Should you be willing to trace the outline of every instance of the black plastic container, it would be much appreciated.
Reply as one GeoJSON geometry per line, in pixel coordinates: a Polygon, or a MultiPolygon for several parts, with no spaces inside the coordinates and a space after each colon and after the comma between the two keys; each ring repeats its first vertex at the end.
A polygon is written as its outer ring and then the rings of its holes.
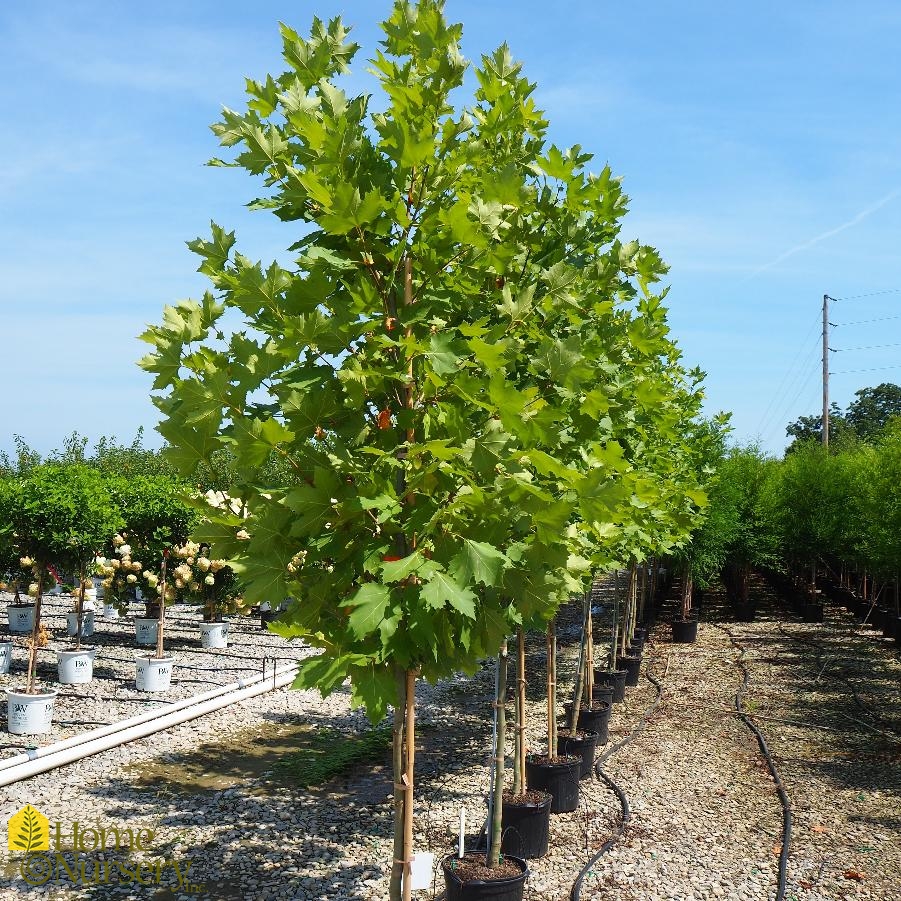
{"type": "Polygon", "coordinates": [[[457,859],[455,855],[449,855],[442,860],[442,869],[445,880],[447,901],[510,901],[522,901],[525,883],[529,875],[528,865],[524,859],[510,855],[505,855],[504,859],[521,867],[521,873],[516,876],[497,880],[461,882],[454,873],[454,863],[457,859]]]}
{"type": "Polygon", "coordinates": [[[537,859],[547,854],[549,843],[549,818],[553,798],[550,793],[545,793],[541,802],[525,801],[519,802],[503,801],[502,814],[502,841],[501,848],[504,855],[512,854],[525,859],[537,859]]]}
{"type": "Polygon", "coordinates": [[[600,670],[595,670],[595,681],[604,686],[609,686],[613,688],[613,703],[621,703],[625,698],[626,670],[617,670],[612,672],[600,670]]]}
{"type": "MultiPolygon", "coordinates": [[[[577,731],[596,733],[597,737],[597,745],[605,745],[608,741],[608,728],[612,707],[612,702],[607,700],[593,700],[592,709],[588,709],[587,704],[583,704],[580,710],[577,725],[577,731]]],[[[564,704],[566,728],[569,726],[572,706],[569,702],[564,704]]],[[[598,697],[596,689],[593,694],[594,699],[598,697]]]]}
{"type": "Polygon", "coordinates": [[[882,632],[884,638],[891,638],[895,636],[897,624],[898,621],[893,612],[889,611],[885,619],[882,632]]]}
{"type": "Polygon", "coordinates": [[[696,619],[690,619],[686,620],[680,619],[675,619],[672,624],[672,639],[673,643],[692,643],[696,642],[698,623],[696,619]]]}
{"type": "Polygon", "coordinates": [[[604,671],[595,670],[594,675],[594,684],[592,690],[592,696],[594,703],[603,702],[612,706],[613,701],[614,689],[612,685],[600,684],[598,674],[604,671]]]}
{"type": "Polygon", "coordinates": [[[619,668],[626,671],[625,685],[629,687],[637,686],[640,672],[641,657],[637,655],[625,655],[617,658],[617,664],[619,668]]]}
{"type": "Polygon", "coordinates": [[[580,772],[580,779],[588,778],[592,775],[597,745],[598,734],[594,732],[587,731],[578,733],[575,737],[565,734],[558,733],[557,744],[557,753],[561,756],[571,755],[582,757],[582,766],[580,772]]]}
{"type": "Polygon", "coordinates": [[[276,619],[278,615],[278,611],[272,610],[260,612],[260,625],[261,629],[267,629],[268,624],[276,619]]]}
{"type": "Polygon", "coordinates": [[[529,756],[526,761],[527,788],[547,792],[552,795],[551,813],[556,813],[576,811],[578,804],[579,783],[583,760],[578,756],[558,763],[540,762],[529,756]]]}

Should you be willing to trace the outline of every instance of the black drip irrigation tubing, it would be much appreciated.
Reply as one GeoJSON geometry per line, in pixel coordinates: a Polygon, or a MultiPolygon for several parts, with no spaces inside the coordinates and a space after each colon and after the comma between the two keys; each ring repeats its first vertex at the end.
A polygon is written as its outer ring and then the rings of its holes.
{"type": "Polygon", "coordinates": [[[650,663],[645,671],[646,678],[655,686],[656,696],[653,702],[647,709],[631,732],[598,757],[594,765],[595,776],[609,787],[618,798],[621,808],[620,823],[612,836],[606,840],[597,852],[593,854],[578,873],[570,893],[570,901],[580,901],[582,884],[600,858],[609,851],[622,837],[631,818],[631,813],[626,795],[622,789],[602,768],[609,758],[636,739],[645,728],[650,718],[662,700],[662,684],[650,673],[650,663]]]}
{"type": "Polygon", "coordinates": [[[735,708],[739,717],[755,736],[774,784],[783,809],[783,832],[778,870],[777,889],[774,901],[784,901],[786,889],[787,867],[791,841],[793,817],[790,802],[763,733],[744,710],[743,705],[744,696],[749,686],[750,674],[744,659],[745,648],[727,627],[714,623],[712,624],[726,633],[734,647],[738,648],[740,655],[737,662],[743,674],[742,683],[735,695],[735,708]]]}

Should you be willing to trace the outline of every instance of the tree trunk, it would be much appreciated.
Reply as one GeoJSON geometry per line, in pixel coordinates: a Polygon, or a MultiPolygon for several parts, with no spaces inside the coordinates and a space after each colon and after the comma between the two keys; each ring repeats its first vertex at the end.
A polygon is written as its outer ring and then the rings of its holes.
{"type": "Polygon", "coordinates": [[[686,565],[683,571],[682,600],[682,611],[683,619],[687,620],[690,615],[692,607],[692,593],[693,583],[690,568],[686,565]]]}
{"type": "Polygon", "coordinates": [[[570,735],[575,736],[577,729],[579,711],[580,711],[585,682],[584,673],[587,652],[588,636],[588,631],[590,623],[590,593],[585,593],[583,600],[583,626],[580,646],[578,666],[575,683],[572,707],[569,720],[570,735]]]}
{"type": "Polygon", "coordinates": [[[504,753],[506,734],[506,713],[505,708],[506,696],[507,652],[507,641],[503,640],[497,659],[497,671],[495,705],[496,730],[493,752],[493,791],[491,801],[489,837],[487,856],[487,865],[491,868],[498,866],[500,861],[502,830],[502,812],[504,781],[504,753]]]}
{"type": "Polygon", "coordinates": [[[79,581],[80,585],[76,602],[76,622],[77,626],[75,650],[81,650],[81,645],[85,590],[85,576],[84,567],[81,567],[79,574],[79,581]]]}
{"type": "Polygon", "coordinates": [[[35,599],[34,619],[30,645],[26,686],[26,694],[35,694],[36,662],[40,629],[43,585],[44,586],[43,569],[40,565],[37,577],[37,595],[35,599]]]}
{"type": "Polygon", "coordinates": [[[588,626],[587,647],[587,655],[585,673],[587,696],[587,703],[589,711],[593,708],[594,662],[593,616],[591,607],[590,594],[589,595],[588,626]]]}
{"type": "Polygon", "coordinates": [[[648,583],[648,574],[646,562],[643,562],[641,568],[640,599],[639,619],[643,624],[645,620],[645,609],[647,597],[648,583]]]}

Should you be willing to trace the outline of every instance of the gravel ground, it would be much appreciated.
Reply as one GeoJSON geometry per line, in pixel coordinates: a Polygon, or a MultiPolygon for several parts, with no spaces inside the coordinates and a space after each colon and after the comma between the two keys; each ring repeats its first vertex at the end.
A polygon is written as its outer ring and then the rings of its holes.
{"type": "MultiPolygon", "coordinates": [[[[784,609],[764,603],[758,622],[731,623],[714,595],[704,608],[697,645],[670,645],[667,626],[658,625],[644,658],[664,687],[663,701],[638,737],[611,757],[604,769],[624,789],[633,812],[625,835],[587,876],[581,898],[614,901],[773,898],[781,833],[781,808],[752,734],[731,712],[741,677],[738,648],[715,622],[722,621],[743,646],[750,675],[749,701],[769,742],[795,811],[795,834],[789,866],[789,901],[899,900],[899,748],[893,727],[901,726],[898,655],[871,633],[850,634],[851,619],[831,612],[825,625],[805,626],[784,609]],[[790,726],[781,719],[823,726],[790,726]]],[[[278,690],[159,734],[0,790],[0,803],[6,818],[29,800],[54,822],[146,826],[156,831],[148,858],[192,864],[181,889],[172,862],[140,885],[28,886],[20,876],[21,856],[9,855],[0,883],[0,898],[308,899],[312,901],[372,901],[385,898],[391,850],[391,778],[385,764],[361,765],[321,788],[301,790],[274,779],[252,761],[258,749],[278,746],[279,730],[326,726],[352,732],[367,727],[360,711],[351,712],[346,690],[324,700],[312,692],[278,690]]],[[[471,825],[484,818],[487,789],[493,664],[470,676],[419,687],[415,848],[440,856],[453,849],[461,804],[471,825]]],[[[531,864],[526,898],[563,901],[584,861],[618,828],[621,807],[601,781],[585,780],[578,812],[551,817],[552,854],[531,864]]],[[[216,669],[192,672],[170,697],[202,691],[209,683],[233,681],[225,667],[258,666],[262,655],[301,656],[305,649],[262,633],[253,621],[232,631],[238,657],[211,662],[196,638],[196,613],[186,610],[167,644],[186,665],[216,669]]],[[[147,708],[133,689],[133,641],[128,623],[100,623],[98,632],[117,632],[104,647],[126,662],[108,662],[125,681],[94,682],[90,700],[62,698],[59,715],[106,722],[147,708]]],[[[544,640],[529,636],[529,745],[543,750],[544,640]]],[[[657,696],[644,677],[611,720],[611,744],[628,735],[657,696]]],[[[561,695],[573,674],[579,612],[570,606],[560,614],[561,695]]],[[[52,738],[70,734],[61,726],[52,738]]]]}

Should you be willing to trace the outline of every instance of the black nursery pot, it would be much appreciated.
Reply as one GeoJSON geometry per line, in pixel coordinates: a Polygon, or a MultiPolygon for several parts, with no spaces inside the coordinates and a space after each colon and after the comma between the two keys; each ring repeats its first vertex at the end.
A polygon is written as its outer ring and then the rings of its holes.
{"type": "Polygon", "coordinates": [[[687,619],[689,620],[675,619],[672,624],[672,639],[673,643],[694,643],[696,640],[698,623],[696,619],[687,619]]]}
{"type": "Polygon", "coordinates": [[[893,612],[889,611],[885,619],[882,632],[884,638],[890,638],[895,637],[898,621],[893,612]]]}
{"type": "Polygon", "coordinates": [[[597,745],[598,734],[590,731],[577,733],[575,737],[565,734],[558,734],[557,743],[557,754],[561,756],[580,756],[582,760],[580,779],[588,778],[592,775],[597,745]]]}
{"type": "Polygon", "coordinates": [[[625,655],[617,658],[617,664],[619,668],[626,671],[625,685],[629,687],[637,686],[640,672],[641,657],[637,655],[625,655]]]}
{"type": "Polygon", "coordinates": [[[269,623],[275,621],[278,615],[278,611],[272,610],[260,612],[260,623],[261,629],[266,629],[269,623]]]}
{"type": "MultiPolygon", "coordinates": [[[[595,733],[597,737],[597,745],[605,745],[608,740],[608,726],[613,703],[608,699],[604,700],[594,700],[592,708],[588,709],[587,704],[581,707],[577,723],[577,731],[595,733]]],[[[572,708],[572,703],[565,703],[565,708],[567,728],[569,724],[572,708]]],[[[594,698],[598,698],[598,690],[594,689],[593,694],[594,698]]]]}
{"type": "Polygon", "coordinates": [[[805,604],[803,615],[803,621],[809,623],[820,623],[824,622],[824,609],[823,604],[818,603],[805,604]]]}
{"type": "Polygon", "coordinates": [[[901,647],[901,617],[896,617],[894,621],[894,639],[897,646],[901,647]]]}
{"type": "Polygon", "coordinates": [[[542,857],[547,854],[549,845],[549,818],[553,797],[546,792],[540,802],[526,800],[514,802],[504,799],[502,809],[502,841],[501,848],[504,855],[513,854],[525,859],[534,859],[542,857]]]}
{"type": "Polygon", "coordinates": [[[735,617],[738,622],[751,622],[755,619],[756,610],[752,604],[735,605],[735,617]]]}
{"type": "Polygon", "coordinates": [[[547,792],[552,795],[551,813],[571,812],[578,808],[579,781],[583,762],[581,757],[575,757],[559,763],[541,762],[528,756],[526,763],[527,788],[547,792]]]}
{"type": "Polygon", "coordinates": [[[609,671],[595,670],[595,681],[604,686],[609,686],[613,688],[613,703],[619,703],[625,700],[625,690],[627,671],[623,670],[609,671]]]}
{"type": "Polygon", "coordinates": [[[594,684],[592,690],[592,695],[594,703],[602,702],[612,706],[613,701],[614,689],[612,685],[600,684],[599,674],[605,671],[594,670],[594,684]]]}
{"type": "Polygon", "coordinates": [[[522,901],[525,883],[530,873],[525,860],[518,857],[505,855],[504,860],[515,864],[522,869],[518,876],[486,881],[480,880],[462,882],[454,873],[455,855],[449,855],[442,860],[442,869],[445,880],[447,901],[500,901],[522,901]]]}

